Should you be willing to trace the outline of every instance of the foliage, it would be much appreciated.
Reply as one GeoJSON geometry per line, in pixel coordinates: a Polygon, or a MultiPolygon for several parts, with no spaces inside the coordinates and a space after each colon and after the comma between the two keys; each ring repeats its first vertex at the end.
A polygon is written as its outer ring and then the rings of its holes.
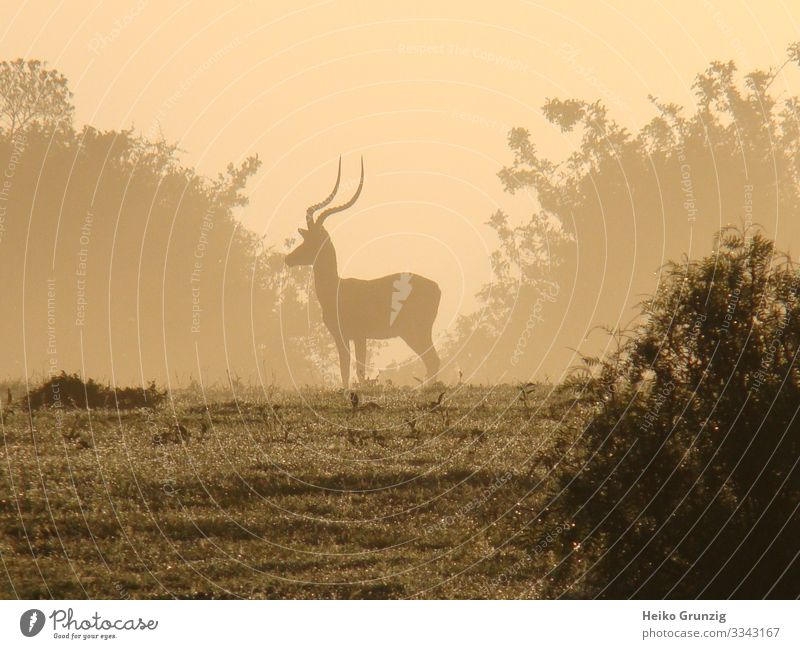
{"type": "Polygon", "coordinates": [[[145,388],[133,387],[117,388],[101,384],[90,378],[85,381],[78,375],[63,372],[50,378],[28,393],[27,404],[31,409],[50,407],[72,409],[110,409],[127,410],[141,408],[154,408],[166,398],[166,392],[159,390],[153,381],[145,388]]]}
{"type": "Polygon", "coordinates": [[[489,221],[501,243],[494,257],[495,279],[483,290],[481,309],[464,321],[450,349],[470,374],[492,380],[529,379],[536,371],[557,377],[574,362],[572,349],[595,355],[599,350],[595,338],[585,341],[586,333],[599,323],[622,329],[635,315],[642,295],[653,293],[658,278],[653,272],[662,260],[704,256],[716,231],[732,223],[748,229],[757,223],[783,249],[800,240],[800,220],[791,216],[800,212],[800,99],[773,93],[773,82],[784,67],[800,63],[800,44],[792,44],[783,67],[740,75],[734,62],[714,62],[694,80],[695,105],[686,108],[651,97],[657,115],[636,131],[619,124],[600,101],[550,98],[543,107],[543,115],[573,148],[560,159],[541,152],[528,128],[513,128],[507,137],[513,160],[498,173],[508,193],[529,193],[538,207],[517,226],[501,213],[489,221]],[[547,288],[559,286],[556,300],[546,299],[547,288]],[[549,253],[544,259],[540,253],[543,240],[549,253]]]}
{"type": "Polygon", "coordinates": [[[67,79],[57,70],[47,68],[45,63],[37,60],[18,59],[11,61],[0,61],[0,123],[6,136],[11,139],[35,124],[49,132],[59,128],[68,126],[71,122],[74,110],[71,102],[72,94],[68,87],[67,79]]]}
{"type": "Polygon", "coordinates": [[[55,362],[55,368],[128,382],[146,380],[210,383],[226,378],[226,370],[256,382],[306,383],[319,377],[304,341],[310,334],[305,290],[306,274],[285,272],[282,251],[262,247],[260,239],[240,225],[236,213],[248,204],[244,186],[261,165],[256,155],[230,165],[215,178],[206,178],[181,162],[179,147],[163,140],[151,141],[131,130],[100,131],[88,125],[77,131],[69,122],[67,80],[37,61],[0,63],[0,75],[11,75],[4,86],[7,104],[0,114],[10,120],[0,134],[0,166],[5,173],[0,204],[0,271],[5,279],[5,316],[0,327],[6,350],[0,362],[0,375],[26,377],[55,362]]]}
{"type": "Polygon", "coordinates": [[[605,358],[586,359],[583,371],[574,376],[569,386],[595,407],[597,413],[582,433],[579,450],[569,453],[571,469],[561,476],[560,510],[575,526],[562,548],[569,556],[554,592],[605,597],[795,597],[798,572],[792,564],[798,549],[797,504],[800,500],[800,430],[796,418],[800,400],[800,373],[796,362],[800,344],[800,272],[766,237],[729,228],[719,232],[715,254],[696,262],[671,263],[666,269],[658,292],[644,303],[645,319],[630,334],[618,337],[619,346],[605,358]]]}

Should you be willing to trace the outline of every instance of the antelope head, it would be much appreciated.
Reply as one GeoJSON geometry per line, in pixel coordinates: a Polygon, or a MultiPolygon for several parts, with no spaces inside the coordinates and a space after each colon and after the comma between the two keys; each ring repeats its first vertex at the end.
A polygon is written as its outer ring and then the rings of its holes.
{"type": "Polygon", "coordinates": [[[361,160],[361,176],[357,190],[350,200],[340,205],[326,209],[315,218],[315,213],[319,210],[326,207],[334,198],[339,187],[341,175],[341,158],[340,156],[336,182],[333,189],[329,195],[322,201],[309,207],[306,214],[306,228],[299,228],[298,232],[302,238],[301,243],[292,251],[288,254],[285,260],[288,266],[313,265],[318,257],[323,246],[329,239],[328,233],[323,226],[326,219],[333,214],[346,210],[356,202],[362,190],[364,178],[363,156],[361,160]]]}

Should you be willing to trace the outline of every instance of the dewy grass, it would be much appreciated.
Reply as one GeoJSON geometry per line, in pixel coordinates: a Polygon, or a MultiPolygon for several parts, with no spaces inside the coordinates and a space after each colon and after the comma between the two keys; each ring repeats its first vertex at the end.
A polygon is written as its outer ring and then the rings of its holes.
{"type": "MultiPolygon", "coordinates": [[[[25,414],[16,412],[4,421],[0,486],[0,549],[8,574],[0,583],[0,597],[116,598],[122,588],[130,598],[174,597],[485,597],[487,583],[503,583],[490,596],[537,596],[537,578],[554,567],[554,558],[542,553],[505,581],[498,578],[524,556],[539,523],[531,523],[547,501],[547,464],[555,441],[553,421],[519,402],[516,388],[460,387],[448,393],[449,426],[440,415],[419,408],[439,393],[375,388],[363,395],[383,407],[354,410],[341,392],[275,393],[269,403],[226,399],[205,404],[183,394],[153,410],[66,412],[59,428],[52,407],[33,411],[32,429],[25,414]],[[189,435],[170,435],[180,425],[189,435]]],[[[559,428],[561,439],[577,428],[580,412],[566,409],[559,428]]],[[[528,400],[543,402],[546,389],[528,400]]]]}

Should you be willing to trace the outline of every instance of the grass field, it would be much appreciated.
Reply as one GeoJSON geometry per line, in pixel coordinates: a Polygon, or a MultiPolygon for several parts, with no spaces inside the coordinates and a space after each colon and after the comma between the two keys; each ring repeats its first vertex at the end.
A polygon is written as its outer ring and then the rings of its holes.
{"type": "Polygon", "coordinates": [[[440,392],[393,388],[361,391],[357,410],[341,392],[275,393],[265,398],[208,401],[182,394],[154,410],[82,412],[46,409],[33,412],[32,433],[26,412],[5,413],[0,484],[0,549],[3,564],[0,597],[7,598],[414,598],[538,597],[543,581],[558,559],[542,539],[559,532],[561,523],[541,515],[551,496],[548,476],[562,449],[579,432],[584,414],[564,403],[546,404],[548,391],[544,386],[521,402],[517,387],[456,387],[447,391],[440,406],[432,405],[440,392]]]}

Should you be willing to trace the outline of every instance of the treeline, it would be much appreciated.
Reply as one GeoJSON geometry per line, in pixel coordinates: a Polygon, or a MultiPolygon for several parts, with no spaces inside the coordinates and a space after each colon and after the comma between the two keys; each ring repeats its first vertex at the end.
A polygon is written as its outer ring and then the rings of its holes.
{"type": "MultiPolygon", "coordinates": [[[[256,157],[230,166],[216,178],[203,178],[181,162],[174,146],[126,131],[100,132],[90,126],[75,129],[67,80],[38,61],[0,62],[0,262],[6,289],[0,376],[48,376],[61,369],[120,383],[236,379],[293,384],[317,382],[333,368],[330,339],[320,324],[316,301],[308,292],[307,269],[284,273],[281,250],[263,250],[255,235],[239,226],[234,211],[246,205],[245,184],[259,167],[256,157]]],[[[776,97],[772,84],[785,67],[740,74],[734,63],[715,63],[695,78],[695,104],[687,108],[652,98],[656,117],[634,132],[615,122],[601,102],[549,99],[542,110],[549,123],[576,138],[576,149],[563,161],[541,155],[530,132],[518,127],[508,134],[512,162],[498,173],[507,192],[529,191],[540,207],[520,222],[499,210],[489,221],[500,242],[492,257],[495,279],[480,291],[481,309],[461,317],[441,349],[448,379],[460,368],[463,381],[492,383],[547,378],[557,383],[582,354],[604,349],[607,339],[594,333],[596,325],[625,326],[640,314],[640,301],[659,287],[659,265],[669,259],[706,255],[715,232],[730,223],[748,229],[760,224],[766,236],[790,251],[800,236],[800,145],[797,97],[776,97]]],[[[414,383],[417,365],[384,374],[398,383],[414,383]]],[[[800,45],[791,45],[785,66],[800,62],[800,45]]]]}
{"type": "Polygon", "coordinates": [[[740,73],[734,63],[713,62],[693,83],[695,103],[687,108],[651,96],[655,117],[635,132],[615,121],[601,101],[548,99],[542,110],[546,120],[575,141],[575,150],[565,159],[551,159],[539,152],[532,133],[517,127],[508,136],[513,161],[499,172],[501,182],[510,193],[530,192],[540,207],[521,223],[499,210],[489,221],[501,242],[493,257],[495,279],[481,291],[482,308],[462,318],[450,341],[448,353],[464,370],[464,376],[487,381],[541,379],[546,373],[556,382],[581,358],[574,350],[593,353],[606,347],[607,338],[596,330],[597,325],[624,328],[640,314],[640,302],[664,280],[658,268],[670,259],[697,259],[709,253],[715,232],[729,224],[749,230],[757,226],[780,247],[796,254],[800,224],[800,99],[775,91],[777,76],[792,72],[800,60],[800,43],[789,46],[785,63],[773,69],[740,73]]]}
{"type": "Polygon", "coordinates": [[[176,148],[163,141],[149,141],[130,130],[102,132],[88,125],[78,130],[72,124],[71,97],[65,79],[34,60],[0,63],[0,270],[4,283],[4,314],[0,326],[4,349],[0,359],[0,375],[49,377],[64,370],[123,384],[175,381],[228,381],[227,376],[287,384],[319,381],[321,370],[301,341],[318,333],[309,329],[302,274],[284,275],[282,253],[262,249],[255,235],[238,225],[233,211],[247,204],[244,186],[260,165],[254,156],[228,168],[215,179],[205,178],[180,162],[176,148]]]}

